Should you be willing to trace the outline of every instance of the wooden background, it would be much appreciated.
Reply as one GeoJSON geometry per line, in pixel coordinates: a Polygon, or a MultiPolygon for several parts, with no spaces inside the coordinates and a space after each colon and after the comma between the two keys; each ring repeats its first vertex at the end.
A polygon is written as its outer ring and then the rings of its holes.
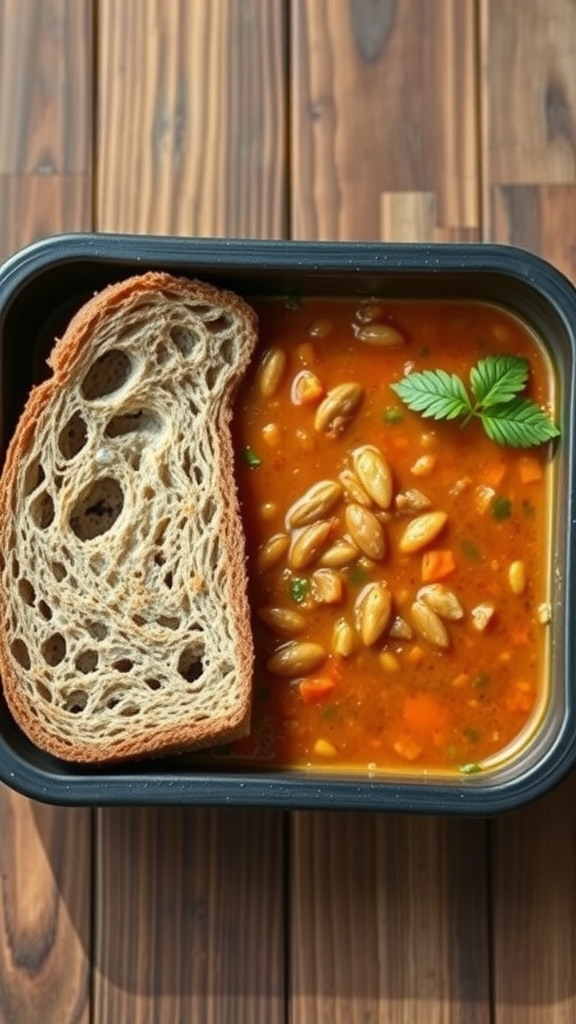
{"type": "MultiPolygon", "coordinates": [[[[0,0],[0,257],[48,233],[85,229],[203,235],[402,240],[497,240],[536,249],[576,281],[576,3],[572,0],[0,0]]],[[[574,776],[535,806],[494,822],[361,815],[213,810],[58,809],[34,804],[0,787],[0,1024],[457,1024],[569,1024],[576,1021],[576,782],[574,776]]]]}

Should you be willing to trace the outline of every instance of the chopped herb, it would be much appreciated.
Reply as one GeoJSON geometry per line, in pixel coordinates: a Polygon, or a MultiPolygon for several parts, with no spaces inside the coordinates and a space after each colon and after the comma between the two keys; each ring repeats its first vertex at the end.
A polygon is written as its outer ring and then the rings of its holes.
{"type": "Polygon", "coordinates": [[[253,469],[257,468],[261,465],[262,461],[260,457],[256,454],[252,448],[246,447],[242,453],[244,460],[249,468],[253,469]]]}
{"type": "Polygon", "coordinates": [[[355,563],[348,570],[348,579],[351,585],[356,586],[363,586],[369,579],[369,572],[365,566],[355,563]]]}
{"type": "Polygon", "coordinates": [[[286,309],[293,310],[297,310],[302,308],[304,304],[302,296],[296,293],[292,293],[285,296],[284,303],[286,309]]]}
{"type": "Polygon", "coordinates": [[[500,496],[496,496],[491,503],[491,508],[493,517],[498,523],[510,518],[512,511],[512,502],[507,498],[500,496]]]}
{"type": "Polygon", "coordinates": [[[520,396],[526,385],[530,367],[526,359],[511,355],[487,355],[470,370],[471,399],[464,383],[456,374],[451,374],[441,369],[409,373],[402,381],[391,385],[391,389],[413,410],[425,417],[450,420],[463,416],[465,425],[473,418],[479,418],[487,435],[497,443],[517,447],[531,447],[558,436],[560,432],[545,411],[535,402],[520,396]]]}
{"type": "Polygon", "coordinates": [[[477,689],[483,689],[488,683],[490,678],[488,673],[484,671],[481,671],[477,673],[472,682],[472,686],[477,689]]]}
{"type": "Polygon", "coordinates": [[[293,601],[298,604],[302,604],[307,596],[310,587],[310,583],[306,578],[298,577],[294,577],[290,580],[289,587],[290,595],[293,601]]]}
{"type": "Polygon", "coordinates": [[[472,727],[466,727],[463,731],[465,736],[471,743],[475,743],[479,741],[480,735],[478,730],[472,727]]]}
{"type": "Polygon", "coordinates": [[[323,708],[320,716],[322,720],[327,721],[331,721],[335,720],[338,716],[338,710],[335,704],[329,704],[323,708]]]}
{"type": "Polygon", "coordinates": [[[482,555],[480,551],[474,543],[464,538],[461,543],[461,551],[468,560],[478,562],[482,560],[482,555]]]}
{"type": "Polygon", "coordinates": [[[523,515],[527,518],[532,518],[535,514],[535,507],[529,499],[522,499],[522,509],[523,515]]]}
{"type": "Polygon", "coordinates": [[[459,771],[465,775],[469,775],[478,773],[482,771],[481,765],[476,762],[470,762],[459,766],[459,771]]]}
{"type": "Polygon", "coordinates": [[[399,422],[403,419],[403,410],[398,406],[389,406],[385,408],[382,416],[384,423],[393,424],[399,422]]]}

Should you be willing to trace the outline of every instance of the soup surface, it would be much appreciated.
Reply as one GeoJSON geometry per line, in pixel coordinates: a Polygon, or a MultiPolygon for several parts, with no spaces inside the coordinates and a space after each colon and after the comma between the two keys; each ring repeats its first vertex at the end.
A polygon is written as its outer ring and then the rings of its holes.
{"type": "Polygon", "coordinates": [[[258,302],[261,344],[252,370],[239,393],[233,427],[237,457],[237,476],[246,535],[256,657],[252,735],[230,750],[230,756],[280,766],[476,772],[517,737],[545,700],[549,608],[547,534],[550,445],[520,450],[491,442],[479,422],[435,421],[410,412],[389,386],[410,372],[441,368],[468,381],[471,367],[487,355],[500,353],[528,358],[530,371],[526,395],[550,411],[553,385],[545,356],[529,329],[506,312],[490,305],[458,302],[311,300],[288,304],[281,300],[258,302]]]}

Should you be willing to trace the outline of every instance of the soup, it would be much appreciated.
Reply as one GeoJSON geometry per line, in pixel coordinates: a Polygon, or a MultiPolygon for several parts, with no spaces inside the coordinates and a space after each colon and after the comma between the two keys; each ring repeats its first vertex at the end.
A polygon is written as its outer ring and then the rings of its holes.
{"type": "Polygon", "coordinates": [[[498,445],[484,433],[480,421],[435,421],[411,411],[392,388],[412,373],[439,368],[468,382],[471,368],[485,357],[505,354],[528,360],[527,396],[550,411],[554,389],[545,354],[530,330],[506,311],[486,304],[462,302],[307,300],[300,304],[273,300],[257,302],[261,342],[254,365],[237,399],[234,427],[238,482],[246,537],[256,659],[252,734],[230,750],[233,757],[280,766],[390,771],[476,772],[487,766],[535,723],[546,699],[547,640],[550,611],[548,587],[548,513],[550,444],[526,449],[498,445]]]}

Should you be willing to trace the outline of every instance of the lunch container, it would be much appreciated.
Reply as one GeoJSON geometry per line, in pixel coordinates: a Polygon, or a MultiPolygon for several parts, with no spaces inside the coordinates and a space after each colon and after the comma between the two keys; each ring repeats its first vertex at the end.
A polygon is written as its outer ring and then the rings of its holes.
{"type": "Polygon", "coordinates": [[[44,359],[74,312],[95,292],[109,283],[152,268],[199,278],[246,296],[301,295],[481,300],[501,306],[524,320],[543,341],[555,375],[560,439],[557,450],[552,513],[552,611],[548,702],[535,734],[511,760],[488,772],[468,775],[381,774],[373,779],[356,772],[281,770],[199,766],[188,759],[170,758],[91,768],[61,762],[40,751],[20,732],[4,703],[0,703],[0,780],[30,797],[55,804],[88,805],[240,805],[310,809],[318,808],[475,815],[490,815],[513,809],[544,794],[568,772],[576,757],[574,590],[572,544],[576,515],[573,473],[575,421],[576,292],[566,278],[539,257],[515,248],[486,244],[444,245],[190,239],[78,234],[42,241],[16,254],[0,269],[0,332],[1,446],[3,455],[31,386],[49,373],[44,359]]]}

